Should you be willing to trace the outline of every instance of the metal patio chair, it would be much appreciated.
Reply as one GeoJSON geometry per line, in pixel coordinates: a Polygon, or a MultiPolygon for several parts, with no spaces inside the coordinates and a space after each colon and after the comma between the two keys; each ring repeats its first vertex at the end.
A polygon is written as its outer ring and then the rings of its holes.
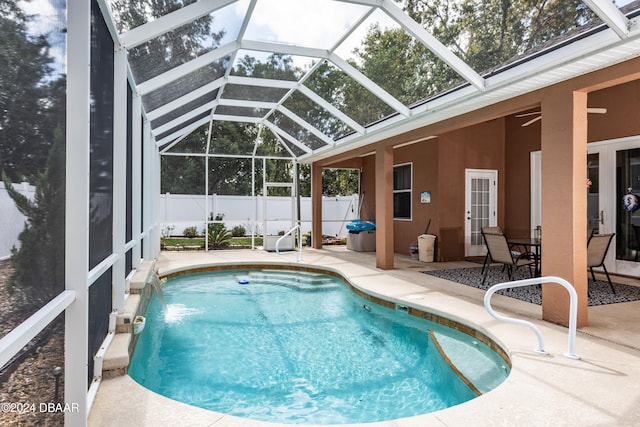
{"type": "Polygon", "coordinates": [[[604,271],[613,294],[616,293],[606,267],[604,263],[610,244],[615,233],[610,234],[592,234],[588,240],[587,249],[587,266],[590,270],[594,283],[596,280],[594,270],[595,267],[602,267],[604,271]]]}
{"type": "MultiPolygon", "coordinates": [[[[518,267],[529,266],[530,277],[534,277],[531,268],[535,262],[528,258],[527,254],[517,255],[512,251],[504,234],[500,233],[485,233],[483,230],[482,234],[488,251],[488,258],[491,263],[503,264],[508,273],[509,280],[514,280],[514,272],[518,267]]],[[[486,281],[486,277],[489,269],[485,268],[483,272],[482,286],[486,281]]]]}

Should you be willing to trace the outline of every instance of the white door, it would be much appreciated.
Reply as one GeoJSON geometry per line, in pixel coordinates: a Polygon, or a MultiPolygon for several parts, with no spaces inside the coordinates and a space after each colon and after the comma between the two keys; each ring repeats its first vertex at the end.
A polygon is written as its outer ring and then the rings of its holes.
{"type": "MultiPolygon", "coordinates": [[[[636,195],[640,200],[640,136],[588,144],[587,171],[591,184],[587,191],[587,235],[593,231],[603,234],[615,233],[605,261],[607,270],[612,273],[634,276],[640,276],[640,210],[630,211],[625,208],[622,199],[627,194],[636,195]]],[[[540,188],[535,186],[541,175],[539,156],[532,156],[531,168],[532,172],[532,220],[540,211],[540,188]]]]}
{"type": "Polygon", "coordinates": [[[640,275],[640,209],[635,210],[626,208],[623,199],[626,195],[634,195],[640,200],[640,137],[590,144],[588,151],[588,176],[591,181],[591,186],[588,191],[588,205],[587,209],[589,233],[592,229],[600,233],[616,233],[607,254],[606,265],[609,272],[626,275],[636,276],[640,275]]]}
{"type": "Polygon", "coordinates": [[[481,256],[486,254],[486,248],[483,241],[481,233],[482,227],[497,226],[497,186],[498,170],[465,169],[466,178],[465,191],[465,256],[481,256]]]}

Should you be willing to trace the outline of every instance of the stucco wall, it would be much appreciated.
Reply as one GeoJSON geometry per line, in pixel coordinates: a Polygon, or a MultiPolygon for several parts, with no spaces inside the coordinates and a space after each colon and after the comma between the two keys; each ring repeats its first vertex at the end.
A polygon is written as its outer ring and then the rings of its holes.
{"type": "MultiPolygon", "coordinates": [[[[499,178],[498,218],[503,217],[504,205],[504,119],[498,119],[443,134],[440,138],[410,145],[394,150],[394,165],[412,162],[413,168],[412,221],[394,220],[394,249],[396,253],[408,255],[410,246],[416,242],[419,235],[424,233],[427,223],[431,219],[428,233],[436,235],[436,259],[443,261],[464,260],[464,233],[465,219],[464,212],[465,168],[478,169],[497,169],[499,178]],[[423,191],[431,191],[431,202],[422,204],[420,197],[423,191]]],[[[364,157],[362,185],[365,195],[362,218],[375,221],[375,155],[364,157]]]]}
{"type": "Polygon", "coordinates": [[[428,231],[429,234],[435,234],[439,227],[438,209],[440,194],[438,186],[438,143],[436,139],[399,148],[394,151],[394,164],[401,164],[412,163],[413,167],[412,196],[412,221],[402,220],[394,220],[394,246],[397,253],[408,255],[410,246],[417,245],[418,236],[425,233],[428,222],[431,221],[428,231]],[[426,191],[431,192],[431,203],[421,203],[421,193],[426,191]]]}
{"type": "Polygon", "coordinates": [[[439,182],[440,203],[439,210],[439,245],[440,251],[438,258],[442,261],[464,260],[465,196],[465,169],[494,169],[498,171],[498,218],[504,217],[505,148],[504,119],[494,120],[443,134],[439,139],[439,161],[440,165],[439,182]]]}
{"type": "Polygon", "coordinates": [[[361,183],[362,190],[361,199],[362,206],[360,214],[362,220],[376,222],[375,201],[375,155],[370,155],[363,158],[362,165],[363,173],[361,183]]]}
{"type": "Polygon", "coordinates": [[[507,235],[515,237],[530,237],[531,198],[530,153],[540,150],[540,120],[526,127],[522,127],[523,119],[511,116],[505,119],[505,174],[504,193],[506,201],[504,216],[499,218],[499,224],[507,235]]]}
{"type": "Polygon", "coordinates": [[[591,142],[621,138],[640,134],[640,80],[636,80],[631,82],[590,93],[588,97],[588,107],[594,107],[607,108],[607,114],[588,114],[588,141],[591,142]]]}

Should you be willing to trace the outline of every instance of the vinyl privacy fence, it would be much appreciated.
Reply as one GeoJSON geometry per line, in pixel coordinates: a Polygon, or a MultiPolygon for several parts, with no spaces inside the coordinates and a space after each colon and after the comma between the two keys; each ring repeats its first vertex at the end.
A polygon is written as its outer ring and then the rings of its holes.
{"type": "MultiPolygon", "coordinates": [[[[11,250],[14,246],[19,247],[19,242],[18,237],[20,233],[24,228],[26,218],[17,209],[14,202],[9,195],[5,187],[3,182],[0,182],[0,260],[10,259],[11,250]]],[[[25,183],[14,184],[13,187],[22,194],[32,200],[35,194],[35,187],[25,183]]]]}
{"type": "MultiPolygon", "coordinates": [[[[294,219],[297,211],[296,200],[290,197],[264,197],[212,195],[208,196],[208,202],[204,195],[191,195],[161,194],[159,206],[159,220],[161,228],[166,235],[180,236],[185,228],[193,226],[197,228],[199,234],[203,233],[205,226],[205,219],[212,213],[214,217],[219,214],[223,215],[223,222],[229,231],[235,226],[243,226],[249,236],[252,229],[255,235],[262,235],[266,228],[266,235],[276,235],[291,228],[295,224],[294,219]]],[[[346,225],[353,219],[358,219],[358,195],[327,197],[322,200],[323,234],[344,238],[347,234],[346,225]]],[[[311,231],[311,197],[302,197],[300,201],[301,222],[303,232],[311,231]]]]}

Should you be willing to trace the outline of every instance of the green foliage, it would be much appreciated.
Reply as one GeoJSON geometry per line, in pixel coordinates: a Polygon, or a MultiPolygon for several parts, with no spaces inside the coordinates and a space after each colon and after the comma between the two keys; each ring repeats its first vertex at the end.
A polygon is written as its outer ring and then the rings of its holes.
{"type": "Polygon", "coordinates": [[[204,158],[200,157],[166,156],[161,156],[161,167],[162,171],[161,178],[161,193],[184,194],[203,194],[205,183],[204,177],[205,163],[204,158]]]}
{"type": "Polygon", "coordinates": [[[24,300],[36,306],[40,306],[55,296],[64,289],[64,271],[65,267],[64,248],[65,224],[65,154],[62,133],[60,130],[51,150],[45,171],[37,176],[35,180],[36,190],[34,199],[30,200],[15,190],[8,176],[3,172],[2,179],[9,194],[19,210],[27,219],[24,229],[19,235],[20,247],[12,249],[12,264],[14,271],[8,282],[8,289],[12,292],[19,291],[24,300]]]}
{"type": "Polygon", "coordinates": [[[232,237],[242,237],[246,235],[246,228],[243,226],[239,225],[233,227],[231,233],[232,237]]]}
{"type": "MultiPolygon", "coordinates": [[[[174,247],[197,246],[204,248],[205,245],[203,236],[194,239],[176,238],[168,238],[164,239],[164,247],[167,248],[174,247]]],[[[233,248],[237,247],[242,248],[250,247],[252,242],[251,237],[231,237],[228,248],[233,248]]],[[[263,246],[263,238],[255,236],[254,239],[255,246],[263,246]]]]}
{"type": "MultiPolygon", "coordinates": [[[[592,19],[594,15],[580,0],[564,0],[549,2],[537,0],[486,0],[479,2],[472,0],[439,0],[433,1],[407,0],[406,10],[410,16],[420,23],[439,40],[477,71],[483,73],[502,65],[517,57],[540,47],[551,40],[563,35],[592,19]]],[[[443,70],[434,76],[440,76],[443,70]]]]}
{"type": "MultiPolygon", "coordinates": [[[[218,249],[225,248],[229,246],[232,236],[227,229],[224,223],[220,222],[215,222],[217,223],[208,224],[208,243],[210,248],[218,249]]],[[[214,218],[213,214],[210,214],[209,221],[222,221],[225,216],[221,214],[217,214],[214,218]]]]}
{"type": "Polygon", "coordinates": [[[331,197],[340,196],[348,196],[354,194],[358,194],[359,190],[359,171],[351,169],[325,169],[323,172],[323,195],[331,197]]]}
{"type": "MultiPolygon", "coordinates": [[[[214,33],[212,29],[213,16],[205,15],[187,25],[183,25],[178,27],[129,50],[128,55],[133,74],[138,80],[143,81],[169,70],[216,48],[224,34],[224,30],[214,33]]],[[[118,0],[110,3],[119,26],[118,31],[124,32],[164,16],[185,6],[195,2],[195,0],[155,0],[149,3],[136,0],[118,0]]],[[[199,74],[203,77],[215,71],[208,67],[204,67],[194,74],[199,74]]],[[[222,63],[212,63],[211,67],[217,69],[218,74],[222,69],[222,63]]],[[[189,74],[188,78],[194,81],[196,76],[189,74]]]]}
{"type": "Polygon", "coordinates": [[[189,226],[191,227],[186,227],[183,231],[183,236],[187,238],[194,238],[198,236],[198,232],[197,227],[193,226],[189,226]]]}
{"type": "Polygon", "coordinates": [[[56,80],[50,65],[52,61],[49,55],[49,44],[45,36],[35,36],[29,33],[28,29],[31,17],[26,16],[15,1],[0,0],[0,72],[0,142],[0,161],[4,172],[8,178],[15,182],[26,180],[33,184],[45,167],[50,148],[53,144],[55,129],[64,124],[64,78],[56,80]]]}

